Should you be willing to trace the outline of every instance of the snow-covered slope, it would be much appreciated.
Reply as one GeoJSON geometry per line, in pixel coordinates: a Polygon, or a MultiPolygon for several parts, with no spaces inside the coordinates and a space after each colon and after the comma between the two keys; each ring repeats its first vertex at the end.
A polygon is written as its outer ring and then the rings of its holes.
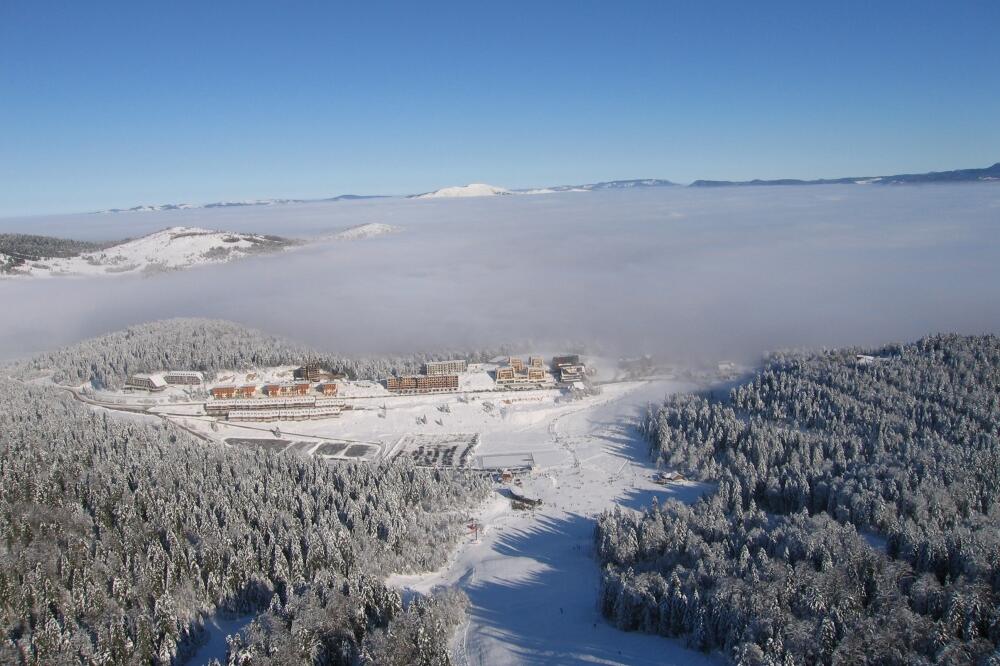
{"type": "Polygon", "coordinates": [[[368,223],[351,227],[330,236],[330,240],[357,240],[397,233],[402,231],[402,227],[381,223],[368,223]]]}
{"type": "Polygon", "coordinates": [[[146,273],[185,268],[202,264],[225,262],[253,255],[284,250],[299,243],[296,241],[276,236],[215,231],[194,227],[171,227],[136,239],[125,241],[102,250],[87,252],[72,257],[48,258],[26,262],[16,268],[12,275],[40,277],[80,275],[108,275],[146,273]]]}
{"type": "Polygon", "coordinates": [[[422,199],[441,198],[453,198],[476,197],[512,195],[511,191],[505,188],[481,183],[474,183],[463,186],[448,187],[422,194],[416,195],[410,198],[422,199]]]}

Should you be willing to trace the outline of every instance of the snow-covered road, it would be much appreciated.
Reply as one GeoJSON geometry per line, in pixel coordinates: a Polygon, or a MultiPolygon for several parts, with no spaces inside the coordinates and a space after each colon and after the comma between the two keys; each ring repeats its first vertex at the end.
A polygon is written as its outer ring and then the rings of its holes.
{"type": "Polygon", "coordinates": [[[389,582],[411,593],[424,593],[439,585],[459,584],[470,597],[469,623],[458,631],[454,645],[455,661],[460,664],[717,664],[714,658],[685,648],[681,643],[660,637],[619,631],[603,620],[597,607],[599,569],[592,553],[595,515],[615,504],[635,509],[648,505],[654,497],[694,501],[706,488],[692,483],[665,488],[652,484],[647,447],[632,425],[647,403],[661,399],[666,393],[693,388],[674,382],[656,381],[609,385],[600,400],[569,410],[561,410],[517,433],[515,446],[505,437],[484,437],[483,449],[496,453],[512,446],[524,451],[529,441],[542,468],[524,482],[523,494],[543,499],[544,505],[535,512],[513,512],[505,499],[498,497],[484,508],[478,519],[487,528],[479,543],[466,543],[443,570],[425,575],[391,577],[389,582]]]}

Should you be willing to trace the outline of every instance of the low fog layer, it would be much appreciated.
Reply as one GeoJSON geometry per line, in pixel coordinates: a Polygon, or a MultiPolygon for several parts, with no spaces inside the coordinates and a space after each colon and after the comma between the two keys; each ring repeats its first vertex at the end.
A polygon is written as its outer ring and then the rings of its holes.
{"type": "Polygon", "coordinates": [[[206,316],[230,319],[301,340],[322,349],[351,354],[397,352],[531,340],[547,346],[569,340],[594,342],[613,354],[649,352],[681,359],[756,359],[762,351],[779,347],[863,344],[912,339],[936,331],[976,333],[1000,331],[1000,184],[913,187],[834,186],[708,190],[677,188],[454,200],[377,200],[244,208],[87,215],[0,220],[0,230],[102,240],[133,237],[175,224],[307,238],[358,224],[380,222],[404,227],[403,233],[373,239],[321,243],[296,252],[145,278],[0,280],[0,359],[21,356],[143,321],[176,316],[206,316]]]}

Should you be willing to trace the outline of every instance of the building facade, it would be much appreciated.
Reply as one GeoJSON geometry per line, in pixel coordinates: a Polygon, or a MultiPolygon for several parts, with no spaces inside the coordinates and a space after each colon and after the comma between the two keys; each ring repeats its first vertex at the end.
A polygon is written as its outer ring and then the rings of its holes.
{"type": "Polygon", "coordinates": [[[391,392],[404,394],[409,393],[428,393],[454,391],[458,389],[458,375],[453,374],[449,375],[439,375],[433,376],[419,375],[387,378],[385,382],[386,388],[391,392]]]}
{"type": "Polygon", "coordinates": [[[340,406],[324,407],[311,407],[272,409],[237,410],[230,411],[227,415],[227,421],[255,421],[259,422],[276,421],[297,421],[317,419],[339,418],[341,410],[340,406]]]}
{"type": "Polygon", "coordinates": [[[498,385],[513,385],[530,383],[535,384],[541,383],[547,381],[546,370],[542,367],[528,366],[524,368],[523,363],[520,368],[512,365],[500,366],[495,373],[495,380],[498,385]]]}
{"type": "Polygon", "coordinates": [[[553,370],[557,370],[564,366],[575,366],[581,364],[579,355],[573,354],[574,355],[557,356],[553,358],[552,363],[553,370]]]}
{"type": "Polygon", "coordinates": [[[424,374],[427,376],[432,376],[463,373],[467,371],[467,361],[463,359],[454,359],[456,360],[436,361],[430,361],[424,364],[424,374]]]}
{"type": "Polygon", "coordinates": [[[251,398],[256,394],[257,388],[255,385],[248,385],[246,386],[222,386],[213,388],[209,391],[214,398],[218,399],[241,398],[251,398]]]}
{"type": "Polygon", "coordinates": [[[263,393],[269,397],[274,397],[304,395],[308,393],[310,385],[307,383],[296,383],[292,384],[268,384],[263,387],[263,393]]]}
{"type": "Polygon", "coordinates": [[[125,385],[125,389],[140,390],[144,390],[154,392],[162,391],[167,387],[167,383],[161,376],[144,373],[138,373],[130,376],[125,385]]]}
{"type": "Polygon", "coordinates": [[[204,381],[203,373],[196,371],[170,371],[164,375],[165,382],[170,385],[201,385],[204,381]]]}

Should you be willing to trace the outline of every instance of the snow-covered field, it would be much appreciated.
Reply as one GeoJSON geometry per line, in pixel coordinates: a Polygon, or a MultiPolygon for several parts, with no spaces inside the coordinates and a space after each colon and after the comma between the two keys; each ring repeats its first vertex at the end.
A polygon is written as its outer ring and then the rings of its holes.
{"type": "Polygon", "coordinates": [[[288,240],[264,235],[216,231],[195,227],[174,226],[114,245],[103,250],[88,252],[73,257],[44,259],[25,263],[14,275],[18,277],[95,276],[135,274],[149,274],[156,271],[180,269],[202,264],[227,262],[252,255],[280,251],[293,246],[288,240]]]}
{"type": "Polygon", "coordinates": [[[368,223],[351,227],[342,231],[333,234],[330,238],[332,240],[357,240],[401,232],[402,228],[397,226],[381,223],[368,223]]]}
{"type": "Polygon", "coordinates": [[[599,570],[592,553],[594,518],[599,512],[616,505],[635,510],[668,496],[691,502],[708,488],[689,482],[665,488],[652,483],[646,447],[632,427],[632,421],[649,401],[659,400],[667,393],[692,387],[672,382],[652,381],[606,385],[603,395],[561,407],[545,407],[484,432],[480,453],[531,451],[540,467],[524,481],[519,493],[544,500],[541,508],[531,512],[513,511],[508,500],[498,495],[476,517],[485,530],[476,543],[471,536],[443,570],[417,576],[393,576],[388,581],[408,594],[425,593],[440,585],[459,585],[471,598],[469,622],[459,630],[452,647],[457,664],[707,664],[719,661],[663,637],[618,631],[602,619],[597,606],[599,570]]]}
{"type": "MultiPolygon", "coordinates": [[[[137,275],[149,276],[164,271],[171,271],[204,265],[224,263],[249,257],[280,252],[299,248],[304,244],[297,240],[270,235],[216,231],[195,227],[174,226],[113,245],[103,250],[87,252],[72,257],[50,258],[28,261],[9,273],[0,274],[0,277],[60,277],[71,276],[84,277],[137,275]]],[[[312,242],[361,240],[401,232],[401,227],[379,223],[368,223],[353,226],[312,242]]],[[[0,252],[0,263],[6,262],[9,257],[0,252]]]]}

